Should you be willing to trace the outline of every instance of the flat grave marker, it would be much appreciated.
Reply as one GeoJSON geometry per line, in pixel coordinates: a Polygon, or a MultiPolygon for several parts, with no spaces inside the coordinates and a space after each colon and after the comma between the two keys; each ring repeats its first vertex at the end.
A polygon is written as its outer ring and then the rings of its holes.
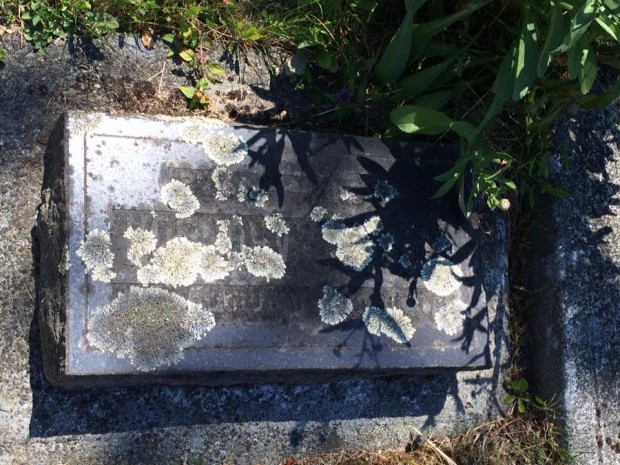
{"type": "Polygon", "coordinates": [[[69,387],[154,382],[216,384],[248,382],[315,382],[354,376],[371,376],[448,369],[478,369],[489,366],[485,292],[480,281],[476,230],[460,211],[454,197],[430,198],[440,185],[432,178],[448,170],[454,158],[454,147],[234,125],[202,118],[138,117],[70,113],[59,123],[48,148],[42,202],[36,223],[39,252],[39,303],[46,374],[52,382],[69,387]]]}

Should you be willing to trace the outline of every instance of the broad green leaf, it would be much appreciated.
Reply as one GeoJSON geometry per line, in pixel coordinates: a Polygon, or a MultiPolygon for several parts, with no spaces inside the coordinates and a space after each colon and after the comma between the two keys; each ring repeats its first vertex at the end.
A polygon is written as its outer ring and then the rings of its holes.
{"type": "Polygon", "coordinates": [[[441,91],[428,94],[421,96],[415,100],[415,105],[431,108],[435,110],[440,110],[452,100],[457,94],[454,89],[448,89],[450,90],[441,91]]]}
{"type": "Polygon", "coordinates": [[[444,183],[437,192],[430,197],[430,199],[436,199],[441,197],[448,193],[453,187],[458,179],[459,176],[457,172],[456,174],[457,175],[453,177],[444,182],[444,183]]]}
{"type": "MultiPolygon", "coordinates": [[[[589,43],[583,50],[581,60],[581,66],[579,72],[579,80],[581,93],[585,95],[589,93],[596,79],[598,68],[595,53],[589,43]]],[[[587,36],[582,36],[587,39],[587,36]]]]}
{"type": "Polygon", "coordinates": [[[431,22],[413,25],[412,30],[413,35],[412,40],[412,54],[416,56],[425,49],[429,41],[437,34],[444,31],[450,26],[455,23],[466,18],[473,13],[487,4],[492,0],[470,0],[462,10],[431,22]]]}
{"type": "Polygon", "coordinates": [[[515,83],[513,94],[512,96],[513,100],[518,101],[526,95],[531,85],[536,77],[538,52],[537,43],[536,25],[532,19],[530,9],[526,6],[523,11],[521,30],[519,36],[516,56],[515,83]]]}
{"type": "Polygon", "coordinates": [[[404,20],[396,32],[380,59],[375,68],[375,73],[378,80],[383,83],[389,83],[394,81],[399,78],[406,68],[409,58],[411,50],[413,21],[414,16],[417,11],[427,0],[406,0],[407,11],[404,20]]]}
{"type": "Polygon", "coordinates": [[[615,41],[620,43],[620,39],[614,23],[612,22],[605,22],[610,20],[606,19],[608,18],[598,17],[595,20],[597,24],[615,40],[615,41]]]}
{"type": "Polygon", "coordinates": [[[217,76],[222,76],[222,77],[226,75],[226,72],[224,67],[218,63],[214,63],[208,62],[206,65],[206,70],[210,73],[217,76]]]}
{"type": "Polygon", "coordinates": [[[585,33],[592,22],[596,17],[597,13],[595,12],[595,8],[597,0],[586,0],[583,6],[577,10],[574,16],[571,18],[570,29],[562,45],[556,50],[561,51],[566,51],[572,48],[583,35],[585,33]]]}
{"type": "Polygon", "coordinates": [[[537,71],[538,77],[543,77],[549,65],[554,50],[561,44],[567,21],[565,16],[562,13],[561,7],[556,3],[552,1],[549,14],[550,20],[549,30],[545,40],[538,64],[537,71]]]}
{"type": "Polygon", "coordinates": [[[390,112],[391,121],[398,126],[403,132],[410,133],[418,133],[428,135],[436,135],[450,130],[454,121],[443,113],[438,111],[422,107],[410,105],[407,105],[396,108],[390,112]]]}
{"type": "Polygon", "coordinates": [[[513,92],[515,79],[515,74],[513,70],[516,66],[516,57],[517,51],[516,47],[512,47],[506,54],[500,65],[497,76],[493,84],[492,88],[500,102],[503,103],[507,102],[511,97],[513,92]]]}
{"type": "Polygon", "coordinates": [[[429,108],[410,105],[406,105],[395,109],[390,114],[391,120],[395,124],[404,132],[411,133],[417,133],[427,135],[436,135],[451,130],[455,132],[469,143],[473,143],[476,135],[475,128],[469,123],[462,121],[454,121],[443,113],[429,108]]]}
{"type": "Polygon", "coordinates": [[[318,66],[331,72],[335,72],[337,69],[336,61],[332,55],[324,49],[319,49],[315,54],[315,61],[318,66]]]}
{"type": "Polygon", "coordinates": [[[207,77],[203,77],[199,79],[198,79],[196,83],[196,89],[202,91],[207,87],[210,82],[208,78],[207,77]]]}
{"type": "Polygon", "coordinates": [[[579,79],[580,89],[583,94],[587,94],[593,85],[597,72],[596,58],[592,49],[591,49],[587,35],[583,35],[577,43],[567,51],[567,63],[569,79],[579,79]]]}
{"type": "Polygon", "coordinates": [[[174,43],[175,35],[170,33],[168,34],[166,34],[161,37],[162,41],[166,42],[171,44],[174,43]]]}
{"type": "Polygon", "coordinates": [[[517,398],[517,404],[519,413],[523,414],[525,411],[525,404],[523,399],[519,398],[518,400],[517,398]]]}
{"type": "Polygon", "coordinates": [[[191,99],[193,98],[194,94],[196,89],[192,87],[186,86],[182,86],[178,88],[183,94],[186,98],[191,99]]]}
{"type": "Polygon", "coordinates": [[[516,399],[516,397],[512,395],[506,395],[503,400],[504,404],[510,405],[513,404],[516,399]]]}
{"type": "Polygon", "coordinates": [[[35,15],[32,19],[32,23],[35,27],[41,20],[41,17],[39,15],[35,15]]]}
{"type": "Polygon", "coordinates": [[[590,94],[577,97],[576,100],[580,105],[587,109],[601,109],[606,107],[615,101],[620,95],[620,78],[618,78],[610,91],[599,95],[590,94]]]}
{"type": "Polygon", "coordinates": [[[437,79],[445,73],[447,69],[451,67],[455,61],[459,59],[462,55],[469,47],[469,45],[465,47],[458,53],[452,56],[443,62],[429,67],[417,72],[401,81],[398,85],[406,95],[413,97],[422,93],[438,80],[437,79]]]}
{"type": "Polygon", "coordinates": [[[185,61],[187,62],[191,62],[195,58],[195,54],[193,50],[189,49],[185,49],[179,53],[179,57],[185,61]]]}
{"type": "Polygon", "coordinates": [[[620,1],[618,0],[604,0],[605,5],[610,9],[612,13],[618,16],[620,16],[620,1]]]}

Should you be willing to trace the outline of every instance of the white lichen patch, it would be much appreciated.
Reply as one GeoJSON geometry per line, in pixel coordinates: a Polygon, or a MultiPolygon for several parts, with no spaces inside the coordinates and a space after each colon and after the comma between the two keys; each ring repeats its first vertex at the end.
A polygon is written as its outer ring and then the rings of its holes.
{"type": "Polygon", "coordinates": [[[241,203],[245,202],[248,193],[245,186],[242,184],[240,184],[237,191],[237,201],[241,203]]]}
{"type": "Polygon", "coordinates": [[[449,260],[441,258],[435,258],[426,262],[422,268],[420,277],[426,288],[438,296],[447,296],[451,294],[460,287],[463,274],[460,268],[449,260]]]}
{"type": "Polygon", "coordinates": [[[322,322],[331,325],[335,325],[340,323],[346,319],[353,309],[353,305],[350,299],[346,297],[330,286],[326,285],[323,289],[323,297],[318,302],[319,313],[322,322]]]}
{"type": "Polygon", "coordinates": [[[243,219],[241,216],[237,215],[233,215],[231,220],[239,226],[243,226],[243,219]]]}
{"type": "Polygon", "coordinates": [[[217,166],[211,174],[211,176],[216,192],[215,196],[216,200],[224,201],[235,196],[237,192],[237,188],[232,181],[232,173],[225,168],[217,166]]]}
{"type": "Polygon", "coordinates": [[[204,246],[202,251],[199,271],[200,275],[205,282],[205,283],[209,283],[226,278],[229,274],[230,270],[229,264],[225,258],[220,255],[217,246],[210,245],[208,246],[204,246]]]}
{"type": "Polygon", "coordinates": [[[281,213],[276,213],[264,217],[264,221],[267,229],[271,232],[275,234],[279,237],[283,235],[288,234],[290,230],[288,226],[281,213]]]}
{"type": "Polygon", "coordinates": [[[239,163],[243,161],[248,152],[248,145],[240,138],[232,134],[217,134],[213,136],[202,140],[203,147],[208,157],[219,165],[228,166],[239,163]]]}
{"type": "Polygon", "coordinates": [[[117,358],[126,358],[141,371],[151,371],[162,365],[171,365],[183,359],[184,350],[200,339],[216,325],[212,312],[174,293],[162,289],[131,287],[127,293],[121,293],[108,305],[95,309],[89,319],[87,339],[92,346],[101,351],[113,353],[117,358]]]}
{"type": "Polygon", "coordinates": [[[172,180],[161,188],[161,201],[169,207],[175,212],[175,215],[178,219],[191,217],[200,206],[199,202],[192,192],[189,186],[177,180],[172,180]]]}
{"type": "Polygon", "coordinates": [[[124,237],[130,240],[130,244],[127,256],[130,262],[136,266],[140,267],[144,258],[156,249],[156,238],[153,232],[139,228],[134,229],[133,227],[129,227],[124,233],[124,237]]]}
{"type": "Polygon", "coordinates": [[[370,306],[365,309],[362,318],[369,332],[374,335],[379,336],[383,334],[400,343],[405,343],[411,340],[415,332],[415,328],[413,326],[410,318],[400,309],[395,307],[386,309],[374,306],[370,306]]]}
{"type": "Polygon", "coordinates": [[[379,216],[373,216],[365,221],[362,225],[367,234],[372,235],[376,235],[383,230],[383,224],[379,216]]]}
{"type": "Polygon", "coordinates": [[[343,230],[346,229],[346,225],[344,221],[340,219],[336,218],[332,218],[324,223],[321,227],[322,236],[325,241],[331,244],[336,245],[341,235],[343,230]]]}
{"type": "Polygon", "coordinates": [[[392,249],[395,242],[394,237],[393,235],[389,233],[384,233],[386,234],[382,234],[379,238],[378,241],[379,246],[386,252],[390,252],[392,249]]]}
{"type": "Polygon", "coordinates": [[[328,212],[325,208],[320,206],[315,206],[310,213],[310,217],[312,221],[316,222],[320,222],[325,218],[328,213],[328,212]]]}
{"type": "Polygon", "coordinates": [[[108,233],[98,229],[94,229],[86,236],[86,240],[82,244],[76,253],[82,260],[85,266],[87,272],[91,271],[93,280],[105,282],[109,282],[116,276],[112,270],[114,255],[111,249],[111,241],[108,233]]]}
{"type": "Polygon", "coordinates": [[[142,267],[138,270],[137,275],[138,281],[145,286],[151,284],[163,284],[175,287],[180,286],[188,286],[194,283],[198,274],[201,270],[204,245],[190,241],[184,237],[176,237],[167,242],[164,246],[156,249],[148,265],[142,267]]]}
{"type": "Polygon", "coordinates": [[[463,329],[466,317],[463,313],[468,307],[468,305],[461,301],[453,301],[442,307],[437,310],[434,316],[436,326],[439,330],[444,332],[449,335],[454,336],[463,331],[463,329]]]}
{"type": "Polygon", "coordinates": [[[272,279],[279,279],[283,277],[286,270],[286,266],[281,255],[276,252],[272,249],[266,246],[259,246],[251,248],[243,246],[244,264],[248,272],[255,276],[265,278],[268,282],[272,279]]]}
{"type": "Polygon", "coordinates": [[[336,245],[336,256],[342,263],[356,271],[363,271],[371,261],[374,250],[374,244],[370,236],[372,234],[380,228],[380,219],[374,216],[362,224],[351,227],[346,227],[344,221],[337,219],[333,219],[329,220],[322,225],[322,235],[324,240],[329,243],[336,245]]]}
{"type": "Polygon", "coordinates": [[[219,254],[225,255],[229,253],[232,249],[232,242],[229,236],[229,232],[230,220],[218,220],[216,223],[218,228],[218,232],[215,243],[215,248],[219,254]]]}
{"type": "Polygon", "coordinates": [[[357,195],[352,192],[348,190],[344,189],[342,189],[340,193],[340,199],[344,202],[348,202],[356,199],[357,195]]]}
{"type": "Polygon", "coordinates": [[[385,180],[376,181],[373,196],[379,200],[386,203],[392,200],[398,196],[398,191],[391,185],[385,180]]]}
{"type": "Polygon", "coordinates": [[[261,208],[265,206],[269,199],[268,193],[264,190],[260,188],[254,187],[247,193],[247,196],[256,206],[261,208]]]}

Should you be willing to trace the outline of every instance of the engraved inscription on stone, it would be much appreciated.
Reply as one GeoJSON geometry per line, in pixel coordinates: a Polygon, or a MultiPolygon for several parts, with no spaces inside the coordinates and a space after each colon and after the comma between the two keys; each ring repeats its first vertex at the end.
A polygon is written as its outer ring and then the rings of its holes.
{"type": "Polygon", "coordinates": [[[484,324],[485,296],[476,275],[475,231],[450,197],[429,200],[438,186],[432,178],[446,170],[448,150],[379,140],[232,126],[215,120],[162,118],[157,121],[72,114],[67,121],[64,183],[67,207],[67,372],[95,374],[149,372],[210,372],[224,369],[252,370],[253,357],[261,355],[260,370],[395,369],[481,366],[486,345],[484,324]]]}

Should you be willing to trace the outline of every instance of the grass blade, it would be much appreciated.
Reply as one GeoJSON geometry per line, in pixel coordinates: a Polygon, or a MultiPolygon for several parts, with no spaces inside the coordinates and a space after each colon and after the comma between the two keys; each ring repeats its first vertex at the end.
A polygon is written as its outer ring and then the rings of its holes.
{"type": "Polygon", "coordinates": [[[530,8],[526,6],[523,11],[522,24],[517,47],[515,77],[515,82],[512,99],[517,101],[524,97],[527,93],[537,74],[537,60],[538,56],[536,27],[535,23],[531,18],[530,8]]]}
{"type": "Polygon", "coordinates": [[[413,19],[416,12],[427,0],[406,0],[407,13],[401,25],[393,37],[385,51],[381,57],[375,68],[375,74],[378,80],[383,83],[389,83],[398,79],[405,69],[411,52],[413,19]]]}
{"type": "Polygon", "coordinates": [[[550,63],[553,52],[562,42],[562,36],[566,26],[566,20],[562,13],[561,7],[556,3],[552,1],[549,14],[550,18],[549,32],[546,37],[538,64],[537,69],[538,78],[543,77],[550,63]]]}

